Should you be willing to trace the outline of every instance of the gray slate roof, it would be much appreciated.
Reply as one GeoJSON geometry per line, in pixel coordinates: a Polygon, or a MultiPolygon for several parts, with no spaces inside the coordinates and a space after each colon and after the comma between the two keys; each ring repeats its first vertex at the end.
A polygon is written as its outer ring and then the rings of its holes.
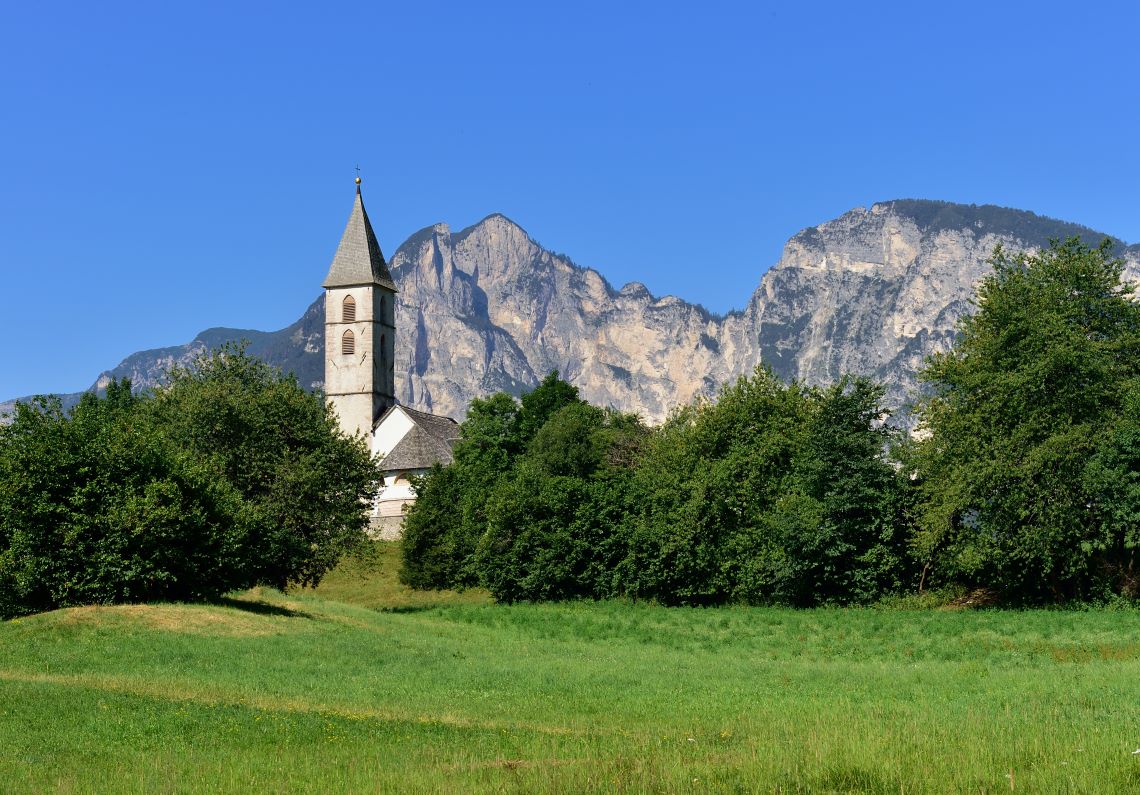
{"type": "MultiPolygon", "coordinates": [[[[460,434],[460,427],[453,419],[417,411],[401,406],[400,410],[404,411],[413,422],[413,426],[380,463],[381,469],[387,471],[430,468],[435,463],[446,465],[453,461],[452,448],[460,434]]],[[[394,411],[397,407],[393,406],[388,412],[394,411]]],[[[386,412],[377,424],[383,421],[386,412]]]]}
{"type": "Polygon", "coordinates": [[[379,284],[393,291],[397,289],[385,262],[383,255],[363,205],[361,194],[358,186],[352,211],[327,276],[322,286],[326,288],[368,284],[379,284]]]}

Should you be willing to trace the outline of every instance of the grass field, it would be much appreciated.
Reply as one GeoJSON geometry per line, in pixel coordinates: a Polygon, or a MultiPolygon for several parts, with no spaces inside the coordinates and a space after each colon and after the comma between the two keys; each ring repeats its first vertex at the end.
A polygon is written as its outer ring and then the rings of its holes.
{"type": "Polygon", "coordinates": [[[378,572],[337,571],[316,593],[254,592],[218,606],[157,605],[64,610],[0,624],[0,792],[465,792],[469,791],[548,792],[1140,792],[1140,718],[1140,614],[1133,612],[1052,612],[736,609],[694,610],[614,603],[508,607],[489,604],[484,594],[410,594],[394,582],[390,547],[378,572]]]}

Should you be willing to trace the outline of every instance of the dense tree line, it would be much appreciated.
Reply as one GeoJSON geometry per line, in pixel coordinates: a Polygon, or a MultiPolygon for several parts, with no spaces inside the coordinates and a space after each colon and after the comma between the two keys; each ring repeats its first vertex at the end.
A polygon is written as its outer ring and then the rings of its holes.
{"type": "Polygon", "coordinates": [[[864,380],[845,380],[826,390],[784,384],[761,368],[722,393],[718,401],[698,403],[677,411],[662,427],[651,432],[634,416],[590,406],[579,398],[576,389],[552,374],[518,403],[504,393],[473,403],[451,466],[436,468],[418,484],[419,498],[405,520],[403,578],[421,589],[481,585],[503,601],[625,596],[651,598],[667,604],[768,603],[812,604],[862,602],[903,586],[912,569],[899,519],[907,498],[902,476],[881,456],[891,434],[882,422],[881,389],[864,380]]]}
{"type": "Polygon", "coordinates": [[[922,376],[927,390],[916,406],[920,433],[909,439],[889,429],[880,385],[849,377],[826,389],[782,383],[763,367],[722,391],[717,399],[680,408],[660,428],[647,429],[636,417],[590,406],[554,373],[519,401],[503,393],[472,403],[452,466],[435,468],[417,484],[419,497],[405,520],[403,580],[419,588],[485,586],[501,601],[624,596],[675,604],[770,603],[801,605],[863,603],[933,584],[988,588],[1010,602],[1037,603],[1139,595],[1135,551],[1140,541],[1140,308],[1121,279],[1123,263],[1112,257],[1109,244],[1090,249],[1074,238],[1033,254],[996,252],[953,350],[930,358],[922,376]]]}
{"type": "Polygon", "coordinates": [[[364,545],[366,520],[362,505],[372,492],[378,473],[363,442],[345,437],[322,397],[304,392],[297,383],[231,345],[187,369],[175,369],[168,385],[150,396],[133,395],[128,381],[112,381],[103,398],[89,393],[66,415],[55,399],[17,405],[13,422],[0,429],[0,617],[73,605],[158,600],[204,600],[256,585],[315,584],[345,553],[364,545]]]}
{"type": "MultiPolygon", "coordinates": [[[[635,416],[589,405],[555,372],[519,401],[504,392],[472,402],[451,466],[435,468],[417,483],[418,499],[405,520],[402,579],[418,588],[485,586],[501,601],[626,597],[676,604],[853,604],[931,586],[984,588],[1015,604],[1140,597],[1140,309],[1108,244],[1092,249],[1073,239],[1032,254],[996,251],[954,348],[927,361],[915,438],[890,430],[879,384],[847,377],[827,389],[782,382],[763,367],[722,390],[718,397],[680,408],[660,427],[649,429],[635,416]]],[[[133,395],[128,382],[111,382],[104,397],[89,394],[68,414],[52,399],[18,405],[12,423],[0,428],[0,617],[78,604],[214,598],[253,585],[315,584],[346,553],[367,548],[365,510],[380,474],[361,440],[345,438],[324,399],[230,346],[172,374],[168,385],[148,396],[133,395]]]]}

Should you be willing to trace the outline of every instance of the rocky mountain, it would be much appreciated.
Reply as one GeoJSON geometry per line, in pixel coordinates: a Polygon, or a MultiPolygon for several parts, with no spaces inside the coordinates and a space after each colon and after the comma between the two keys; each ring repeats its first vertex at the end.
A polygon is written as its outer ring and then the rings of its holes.
{"type": "MultiPolygon", "coordinates": [[[[1077,235],[1094,246],[1107,236],[1082,226],[1036,216],[1032,213],[989,206],[971,206],[928,201],[904,200],[873,205],[869,210],[857,208],[832,221],[800,231],[785,246],[780,262],[765,275],[745,312],[746,328],[756,336],[763,358],[779,375],[816,384],[828,384],[845,372],[868,375],[886,384],[888,405],[901,409],[916,395],[916,374],[927,355],[950,347],[958,319],[969,310],[975,284],[989,269],[987,261],[998,243],[1010,250],[1040,248],[1051,238],[1063,239],[1077,235]]],[[[1127,262],[1127,278],[1140,282],[1140,246],[1126,247],[1116,239],[1116,250],[1127,262]]]]}
{"type": "MultiPolygon", "coordinates": [[[[397,390],[402,403],[424,410],[461,417],[471,399],[502,389],[518,394],[556,368],[593,403],[635,411],[652,421],[662,421],[671,408],[716,390],[763,361],[782,377],[825,385],[845,373],[866,374],[887,383],[890,404],[902,408],[915,390],[915,375],[925,356],[951,345],[957,319],[970,308],[969,299],[996,243],[1013,249],[1039,247],[1052,237],[1082,236],[1088,242],[1105,236],[1085,227],[998,207],[903,199],[855,209],[832,221],[802,230],[787,242],[779,262],[766,273],[745,308],[722,317],[674,296],[654,297],[638,282],[615,289],[598,273],[544,249],[511,220],[497,214],[456,233],[441,223],[413,235],[391,256],[390,269],[398,286],[397,390]]],[[[316,389],[323,378],[323,300],[317,299],[295,324],[276,332],[210,328],[186,345],[136,353],[98,378],[95,388],[124,375],[141,388],[157,384],[165,368],[230,339],[248,338],[250,352],[297,374],[302,384],[316,389]]],[[[1132,278],[1140,281],[1140,247],[1117,243],[1132,278]]],[[[324,270],[320,263],[314,265],[314,284],[324,270]]]]}

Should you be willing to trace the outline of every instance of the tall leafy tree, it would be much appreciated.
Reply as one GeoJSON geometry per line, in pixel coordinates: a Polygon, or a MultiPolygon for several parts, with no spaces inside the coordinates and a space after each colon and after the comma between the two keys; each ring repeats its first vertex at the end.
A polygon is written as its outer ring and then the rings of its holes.
{"type": "Polygon", "coordinates": [[[145,601],[160,599],[201,600],[255,585],[313,584],[347,552],[366,548],[366,504],[379,474],[362,442],[345,437],[321,396],[306,393],[298,384],[232,346],[173,374],[169,385],[152,398],[135,397],[126,382],[112,382],[104,399],[88,394],[70,415],[64,414],[56,400],[18,406],[14,423],[0,430],[0,615],[82,604],[145,601]]]}
{"type": "Polygon", "coordinates": [[[896,435],[885,422],[887,416],[882,406],[883,387],[863,378],[844,378],[832,386],[812,393],[809,415],[795,460],[787,494],[776,503],[775,518],[788,532],[778,533],[784,554],[784,580],[778,584],[781,600],[798,605],[829,603],[867,602],[903,588],[909,581],[912,566],[906,547],[905,487],[901,476],[884,455],[896,435]],[[806,514],[812,521],[794,521],[806,514]],[[790,517],[783,516],[785,509],[792,508],[790,517]]]}
{"type": "Polygon", "coordinates": [[[157,433],[146,415],[144,402],[131,395],[128,381],[110,383],[105,400],[88,393],[68,416],[55,400],[18,408],[14,422],[0,433],[0,597],[0,613],[9,615],[73,605],[148,601],[158,599],[196,600],[214,597],[247,583],[240,560],[234,554],[248,528],[239,494],[207,464],[157,433]]]}
{"type": "Polygon", "coordinates": [[[347,553],[366,549],[368,517],[362,507],[370,503],[380,474],[364,442],[344,435],[333,410],[321,395],[304,392],[293,375],[287,375],[246,354],[242,345],[227,345],[186,369],[174,368],[167,383],[148,404],[158,432],[211,466],[241,494],[249,530],[237,555],[257,582],[285,589],[289,584],[314,585],[347,553]]]}
{"type": "Polygon", "coordinates": [[[1036,253],[1010,253],[998,248],[991,261],[993,269],[977,289],[977,312],[963,319],[955,349],[931,358],[922,376],[932,393],[920,406],[921,425],[929,436],[919,447],[917,467],[921,500],[916,548],[935,578],[996,587],[1011,597],[1032,601],[1079,598],[1106,587],[1118,587],[1102,575],[1119,570],[1123,550],[1134,543],[1118,521],[1105,521],[1113,509],[1103,474],[1129,455],[1129,436],[1117,436],[1119,456],[1108,453],[1132,381],[1140,372],[1140,308],[1121,279],[1123,262],[1112,257],[1109,242],[1093,249],[1073,238],[1036,253]],[[1102,475],[1087,469],[1094,459],[1102,475]]]}
{"type": "Polygon", "coordinates": [[[551,416],[568,405],[582,405],[577,388],[560,379],[554,370],[533,390],[523,395],[520,402],[504,392],[472,401],[455,447],[453,465],[433,469],[416,484],[417,498],[405,518],[400,579],[407,584],[421,588],[445,588],[474,586],[481,581],[475,558],[477,545],[487,529],[489,500],[499,483],[511,473],[518,458],[551,416]]]}
{"type": "Polygon", "coordinates": [[[561,379],[556,369],[547,375],[535,389],[522,395],[515,425],[515,433],[520,449],[525,447],[551,416],[565,406],[581,402],[577,387],[561,379]]]}
{"type": "Polygon", "coordinates": [[[1084,470],[1082,485],[1088,494],[1090,505],[1097,506],[1094,529],[1095,540],[1085,541],[1089,553],[1095,553],[1101,567],[1094,574],[1107,581],[1108,586],[1133,599],[1140,598],[1140,562],[1137,558],[1140,547],[1140,379],[1134,379],[1129,386],[1120,418],[1104,436],[1095,454],[1084,470]]]}
{"type": "Polygon", "coordinates": [[[488,498],[486,529],[480,541],[477,558],[480,580],[499,601],[567,599],[577,597],[602,598],[620,592],[616,571],[628,548],[624,528],[630,510],[628,482],[632,478],[634,457],[647,432],[636,417],[574,401],[554,412],[537,432],[509,476],[500,481],[488,498]]]}
{"type": "Polygon", "coordinates": [[[474,558],[477,544],[486,527],[486,507],[488,496],[510,470],[519,451],[517,428],[519,403],[507,393],[499,392],[487,398],[478,398],[472,401],[453,452],[454,460],[448,467],[436,466],[413,484],[418,498],[409,508],[403,526],[401,582],[422,589],[441,589],[473,586],[479,583],[474,558]]]}
{"type": "Polygon", "coordinates": [[[500,601],[636,596],[673,604],[770,603],[803,604],[866,602],[903,585],[907,571],[898,474],[883,456],[889,433],[883,425],[882,389],[862,379],[845,380],[826,391],[782,382],[762,367],[721,392],[718,402],[704,401],[679,410],[660,428],[649,432],[636,417],[589,406],[551,377],[520,407],[504,395],[473,403],[451,466],[434,470],[418,487],[420,494],[405,523],[403,579],[419,588],[482,584],[500,601]],[[528,406],[537,431],[519,431],[528,406]]]}
{"type": "Polygon", "coordinates": [[[631,594],[657,600],[667,604],[716,604],[728,601],[760,601],[771,591],[771,572],[782,556],[765,519],[786,487],[809,408],[801,385],[784,386],[769,369],[759,368],[751,375],[722,390],[718,400],[688,406],[675,413],[652,439],[637,472],[635,487],[641,515],[631,525],[631,555],[623,566],[622,578],[631,594]]]}
{"type": "Polygon", "coordinates": [[[672,604],[769,603],[804,605],[870,601],[901,586],[906,575],[905,534],[900,518],[900,480],[883,456],[889,433],[883,424],[882,389],[863,379],[845,379],[825,391],[782,382],[762,367],[723,391],[717,401],[690,406],[674,415],[654,437],[638,470],[636,499],[643,509],[631,528],[631,553],[622,570],[629,592],[672,604]]]}

